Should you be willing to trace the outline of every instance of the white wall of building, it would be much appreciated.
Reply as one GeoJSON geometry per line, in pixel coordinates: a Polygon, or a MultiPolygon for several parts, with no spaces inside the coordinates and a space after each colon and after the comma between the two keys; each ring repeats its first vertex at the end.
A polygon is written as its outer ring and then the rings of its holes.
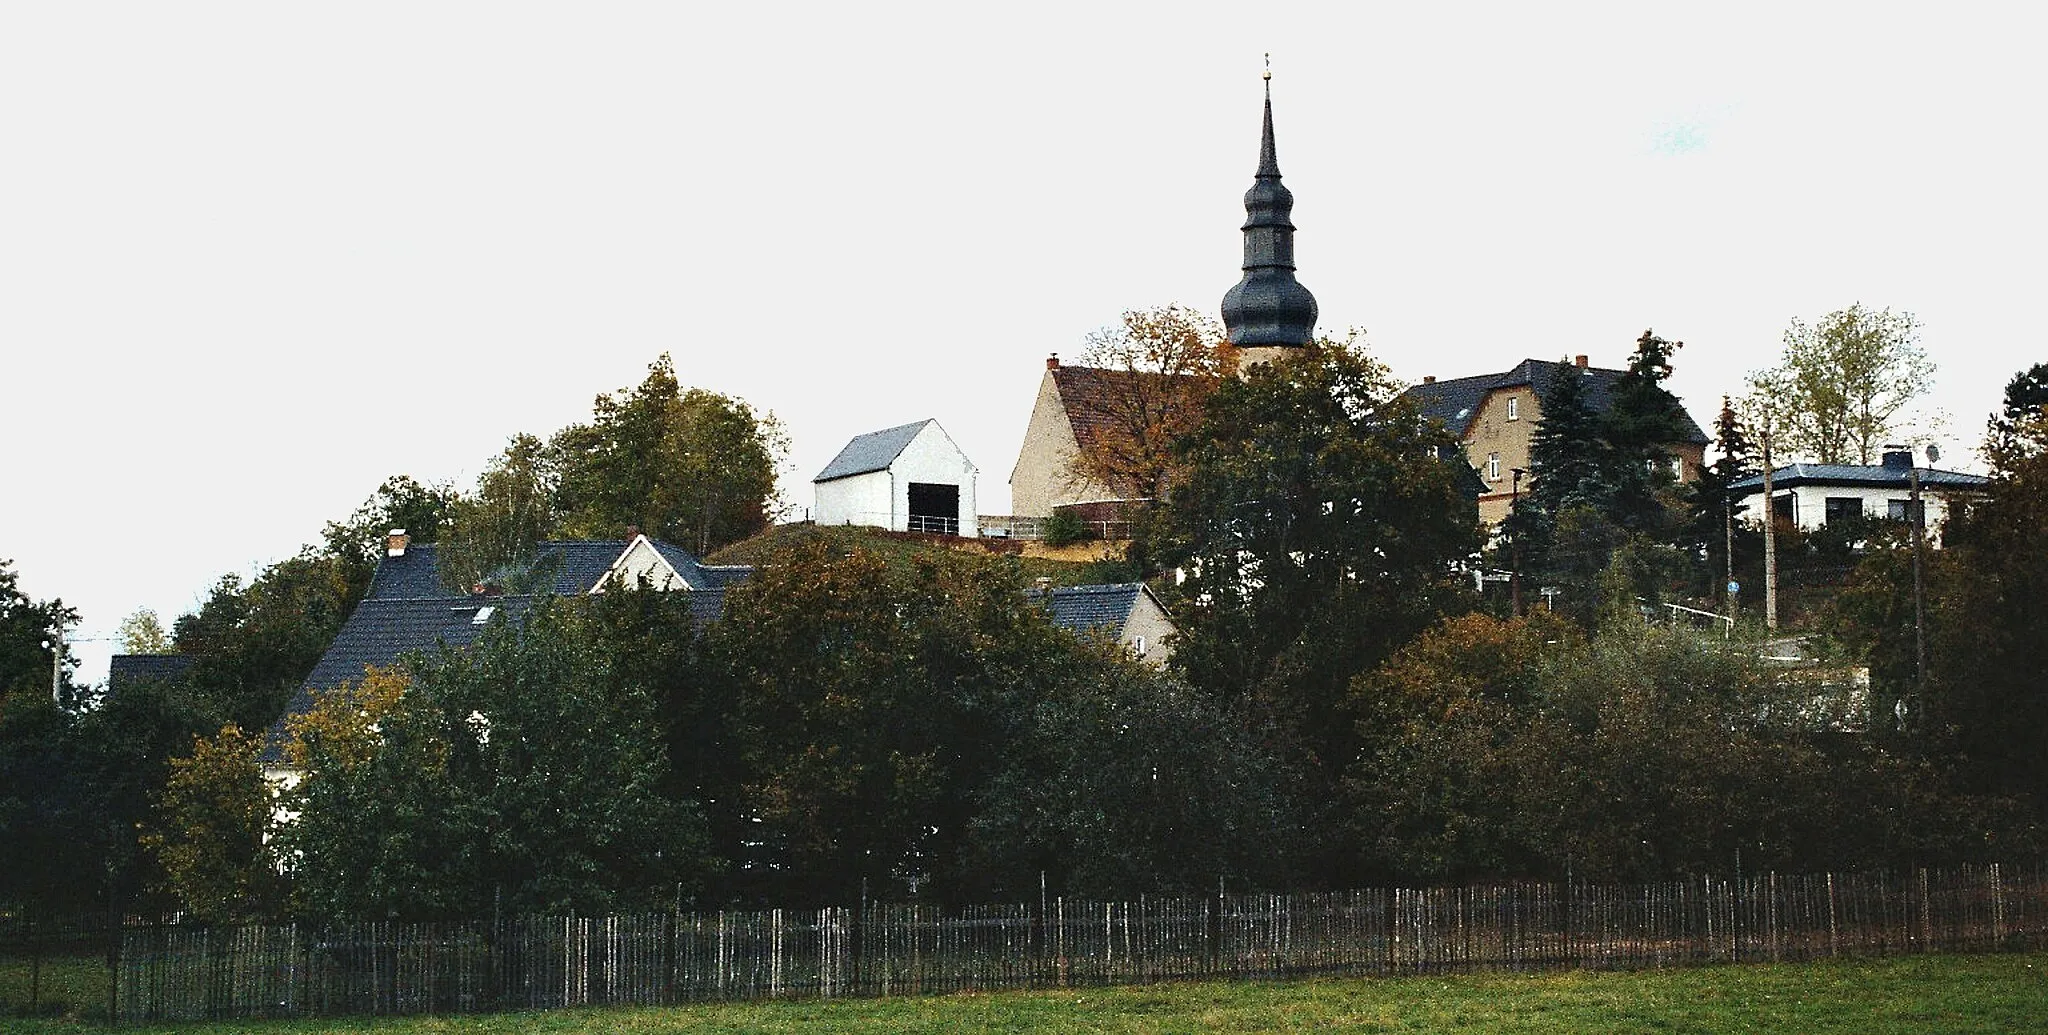
{"type": "Polygon", "coordinates": [[[866,525],[901,531],[910,529],[910,487],[913,482],[956,486],[959,490],[958,535],[969,537],[977,536],[976,467],[935,421],[928,424],[905,446],[888,469],[814,483],[815,498],[812,519],[820,525],[866,525]]]}
{"type": "Polygon", "coordinates": [[[612,585],[635,589],[644,578],[654,590],[667,591],[690,588],[643,534],[635,539],[613,566],[611,572],[592,589],[593,593],[603,592],[612,585]]]}
{"type": "Polygon", "coordinates": [[[935,421],[926,425],[898,457],[891,470],[894,475],[891,528],[901,530],[908,527],[910,513],[909,490],[912,482],[955,485],[959,487],[959,536],[974,537],[979,533],[976,524],[976,467],[935,421]]]}
{"type": "MultiPolygon", "coordinates": [[[[1892,500],[1906,501],[1911,499],[1910,489],[1903,487],[1802,485],[1792,488],[1773,488],[1773,499],[1794,498],[1794,525],[1803,530],[1817,530],[1826,524],[1827,500],[1831,498],[1852,498],[1860,501],[1864,516],[1879,519],[1888,517],[1892,500]]],[[[1928,529],[1937,531],[1948,516],[1947,504],[1942,494],[1923,487],[1922,494],[1928,529]]],[[[1758,492],[1736,501],[1749,507],[1743,516],[1751,522],[1761,521],[1762,494],[1758,492]]]]}
{"type": "Polygon", "coordinates": [[[864,525],[901,530],[901,523],[896,521],[892,505],[892,473],[889,469],[814,483],[815,498],[812,520],[821,525],[864,525]]]}

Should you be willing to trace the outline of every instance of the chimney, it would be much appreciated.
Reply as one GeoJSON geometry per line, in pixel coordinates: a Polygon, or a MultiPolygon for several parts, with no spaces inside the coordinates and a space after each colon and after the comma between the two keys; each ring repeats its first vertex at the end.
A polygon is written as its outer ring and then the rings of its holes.
{"type": "Polygon", "coordinates": [[[1575,366],[1580,369],[1584,369],[1588,367],[1588,356],[1584,354],[1579,354],[1574,357],[1575,366]]]}
{"type": "Polygon", "coordinates": [[[1885,446],[1882,455],[1882,467],[1887,470],[1906,471],[1914,467],[1913,451],[1909,446],[1892,444],[1885,446]]]}
{"type": "Polygon", "coordinates": [[[1061,367],[1057,353],[1051,353],[1046,360],[1046,369],[1049,371],[1057,370],[1061,367]]]}
{"type": "Polygon", "coordinates": [[[1434,384],[1437,378],[1433,375],[1424,375],[1422,384],[1434,384]]]}
{"type": "Polygon", "coordinates": [[[392,558],[404,557],[409,546],[410,538],[405,529],[399,528],[394,528],[387,534],[387,557],[392,558]]]}

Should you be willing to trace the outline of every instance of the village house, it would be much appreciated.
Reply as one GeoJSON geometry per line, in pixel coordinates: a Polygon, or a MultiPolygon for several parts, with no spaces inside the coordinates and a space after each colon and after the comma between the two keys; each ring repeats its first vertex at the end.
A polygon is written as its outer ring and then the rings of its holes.
{"type": "MultiPolygon", "coordinates": [[[[1612,388],[1626,371],[1591,367],[1586,355],[1577,355],[1571,365],[1528,358],[1504,372],[1441,380],[1429,376],[1402,394],[1416,404],[1425,417],[1439,419],[1460,442],[1466,458],[1477,473],[1484,489],[1478,497],[1479,517],[1491,527],[1506,518],[1518,493],[1530,490],[1530,445],[1552,382],[1561,371],[1571,371],[1584,378],[1584,397],[1589,409],[1603,414],[1612,406],[1612,388]]],[[[1682,482],[1696,481],[1704,467],[1704,451],[1709,438],[1688,415],[1683,439],[1665,445],[1675,476],[1682,482]]]]}
{"type": "MultiPolygon", "coordinates": [[[[1956,498],[1983,492],[1990,480],[1982,476],[1915,465],[1912,449],[1892,445],[1883,452],[1880,465],[1813,464],[1795,463],[1772,470],[1770,508],[1779,523],[1809,532],[1839,522],[1872,518],[1911,521],[1916,479],[1929,538],[1938,544],[1940,531],[1956,498]]],[[[1760,473],[1734,482],[1729,489],[1734,512],[1760,520],[1764,480],[1760,473]]]]}
{"type": "MultiPolygon", "coordinates": [[[[271,728],[262,758],[267,777],[284,787],[297,780],[284,758],[290,720],[313,710],[317,695],[362,679],[368,667],[390,667],[410,653],[472,645],[497,619],[519,623],[539,598],[541,592],[506,594],[452,589],[447,585],[439,551],[434,544],[413,545],[403,529],[393,529],[365,595],[287,705],[283,716],[271,728]]],[[[701,624],[714,619],[722,610],[724,589],[752,574],[752,567],[705,565],[680,547],[639,534],[630,539],[562,541],[539,543],[531,568],[549,595],[570,597],[644,586],[660,591],[688,593],[693,617],[701,624]]]]}
{"type": "Polygon", "coordinates": [[[1136,658],[1156,668],[1163,668],[1172,655],[1172,640],[1178,630],[1162,603],[1144,583],[1089,585],[1052,588],[1044,586],[1032,592],[1033,599],[1043,604],[1052,623],[1078,636],[1099,635],[1124,647],[1136,658]]]}

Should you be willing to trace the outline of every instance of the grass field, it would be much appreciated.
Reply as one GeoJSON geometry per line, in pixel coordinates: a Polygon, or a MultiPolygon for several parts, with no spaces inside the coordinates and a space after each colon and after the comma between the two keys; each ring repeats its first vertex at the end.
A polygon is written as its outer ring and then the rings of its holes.
{"type": "MultiPolygon", "coordinates": [[[[919,998],[757,1003],[652,1009],[617,1009],[431,1018],[251,1022],[122,1029],[126,1031],[208,1033],[388,1032],[392,1033],[521,1032],[575,1035],[616,1032],[819,1033],[1061,1032],[1124,1033],[1317,1031],[1477,1033],[1749,1033],[1890,1035],[2048,1031],[2048,954],[1989,956],[1936,956],[1794,965],[1737,965],[1646,972],[1196,984],[919,998]]],[[[30,1035],[75,1034],[95,1026],[75,1019],[0,1020],[0,1031],[30,1035]]]]}

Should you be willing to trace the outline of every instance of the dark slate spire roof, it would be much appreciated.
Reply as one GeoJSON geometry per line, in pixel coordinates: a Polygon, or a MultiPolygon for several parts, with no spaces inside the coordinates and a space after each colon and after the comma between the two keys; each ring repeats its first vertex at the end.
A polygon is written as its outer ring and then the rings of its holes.
{"type": "Polygon", "coordinates": [[[1268,71],[1260,159],[1254,183],[1245,196],[1247,219],[1243,227],[1243,278],[1224,295],[1221,314],[1231,343],[1240,347],[1275,346],[1304,346],[1311,341],[1318,312],[1314,297],[1295,277],[1291,192],[1282,184],[1277,162],[1268,71]]]}

